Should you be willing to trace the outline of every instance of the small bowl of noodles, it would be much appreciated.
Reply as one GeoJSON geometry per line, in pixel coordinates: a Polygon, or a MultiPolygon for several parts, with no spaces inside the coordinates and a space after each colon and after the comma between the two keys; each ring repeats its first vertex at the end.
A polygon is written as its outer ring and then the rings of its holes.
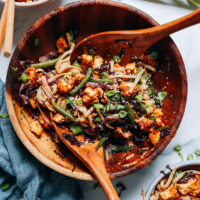
{"type": "Polygon", "coordinates": [[[199,200],[200,198],[200,161],[195,160],[197,161],[186,161],[170,166],[166,166],[166,169],[161,171],[159,175],[151,184],[146,193],[146,195],[143,194],[143,199],[146,200],[199,200]]]}

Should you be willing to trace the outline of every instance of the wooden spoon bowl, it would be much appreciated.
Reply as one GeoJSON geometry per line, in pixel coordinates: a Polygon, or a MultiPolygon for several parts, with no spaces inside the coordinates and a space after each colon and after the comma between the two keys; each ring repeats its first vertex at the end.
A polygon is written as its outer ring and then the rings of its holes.
{"type": "MultiPolygon", "coordinates": [[[[21,114],[22,102],[18,94],[20,84],[19,75],[23,70],[20,66],[20,61],[29,59],[36,62],[39,57],[51,51],[56,51],[56,41],[59,36],[71,30],[77,30],[76,43],[91,34],[111,30],[131,30],[151,27],[158,24],[153,19],[138,9],[117,2],[98,0],[86,0],[82,2],[75,2],[59,8],[51,12],[40,19],[34,24],[30,28],[19,42],[13,55],[8,70],[6,84],[6,94],[7,106],[10,118],[14,128],[19,138],[26,147],[36,158],[49,167],[65,175],[80,179],[89,180],[94,179],[91,175],[78,159],[64,147],[61,147],[53,142],[51,136],[44,132],[40,138],[35,137],[29,130],[28,124],[21,114]],[[34,39],[39,37],[39,46],[34,48],[34,39]],[[66,156],[60,157],[59,154],[64,151],[66,156]],[[18,71],[11,70],[17,67],[18,71]],[[13,105],[12,101],[15,101],[15,105],[13,105]]],[[[150,152],[143,157],[130,162],[125,164],[129,167],[117,167],[116,163],[127,154],[121,153],[114,156],[112,168],[106,163],[107,170],[111,178],[115,178],[129,174],[149,164],[152,160],[158,156],[169,143],[174,136],[182,119],[186,103],[187,95],[187,80],[185,68],[180,54],[176,46],[169,36],[155,45],[160,54],[158,62],[160,67],[157,72],[153,75],[154,87],[159,90],[163,89],[167,91],[169,95],[164,102],[163,107],[164,112],[167,116],[172,129],[169,135],[162,139],[158,148],[152,148],[150,152]]],[[[27,110],[23,110],[27,120],[32,120],[31,113],[27,110]]]]}

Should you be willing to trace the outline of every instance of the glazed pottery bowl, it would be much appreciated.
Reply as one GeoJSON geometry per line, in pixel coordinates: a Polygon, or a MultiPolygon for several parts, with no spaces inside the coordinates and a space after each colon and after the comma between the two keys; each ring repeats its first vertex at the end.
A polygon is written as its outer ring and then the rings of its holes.
{"type": "MultiPolygon", "coordinates": [[[[175,164],[169,167],[172,169],[175,168],[175,167],[179,169],[190,170],[190,169],[193,170],[200,170],[200,161],[196,160],[194,161],[185,161],[175,164]]],[[[170,173],[170,169],[166,168],[167,169],[162,170],[162,173],[160,172],[157,177],[154,178],[152,183],[150,185],[146,193],[146,196],[147,200],[149,200],[151,195],[151,194],[156,186],[165,176],[164,174],[166,174],[166,175],[170,173]]]]}
{"type": "MultiPolygon", "coordinates": [[[[20,60],[31,60],[36,63],[39,57],[51,51],[56,51],[56,40],[62,35],[71,30],[77,32],[76,42],[91,34],[104,31],[113,30],[128,30],[146,28],[157,25],[157,22],[149,16],[136,8],[117,2],[101,0],[86,0],[72,3],[56,9],[44,16],[31,26],[29,30],[24,35],[18,44],[12,57],[7,74],[6,87],[6,98],[9,115],[16,133],[22,142],[33,155],[44,164],[53,169],[65,175],[80,179],[89,180],[94,179],[91,175],[78,159],[76,159],[68,150],[66,157],[62,158],[54,152],[59,152],[59,147],[52,141],[50,136],[46,133],[42,134],[42,137],[38,138],[29,131],[27,120],[32,120],[31,113],[25,112],[26,120],[21,120],[22,101],[19,97],[18,93],[20,85],[19,76],[23,70],[20,66],[20,60]],[[34,39],[39,37],[39,46],[34,47],[34,39]],[[13,67],[19,69],[13,73],[13,67]],[[13,105],[13,101],[17,102],[13,105]]],[[[115,178],[129,174],[147,165],[162,152],[174,136],[178,128],[183,116],[187,97],[187,76],[182,58],[176,46],[169,36],[158,43],[154,46],[158,49],[160,55],[158,60],[159,66],[157,72],[153,75],[154,87],[159,90],[163,89],[167,91],[168,95],[163,104],[163,110],[167,117],[172,130],[166,137],[161,139],[159,146],[157,148],[153,147],[142,159],[138,159],[134,163],[130,163],[129,167],[123,168],[118,168],[115,172],[107,170],[111,178],[115,178]]],[[[122,159],[123,155],[122,153],[118,159],[122,159]]]]}

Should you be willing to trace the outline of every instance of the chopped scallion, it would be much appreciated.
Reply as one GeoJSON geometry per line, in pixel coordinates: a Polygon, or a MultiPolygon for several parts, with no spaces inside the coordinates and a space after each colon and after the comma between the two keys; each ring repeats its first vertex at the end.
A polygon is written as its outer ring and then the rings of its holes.
{"type": "Polygon", "coordinates": [[[200,156],[200,149],[196,149],[195,152],[196,156],[200,156]]]}
{"type": "Polygon", "coordinates": [[[115,55],[113,57],[113,61],[118,64],[121,62],[121,58],[119,56],[115,55]]]}
{"type": "Polygon", "coordinates": [[[82,127],[76,124],[71,124],[70,127],[70,129],[74,135],[80,134],[82,131],[82,127]]]}
{"type": "Polygon", "coordinates": [[[20,76],[20,80],[25,83],[25,82],[29,81],[29,77],[25,74],[24,73],[20,76]]]}
{"type": "Polygon", "coordinates": [[[135,97],[137,101],[137,102],[141,102],[143,99],[143,94],[142,93],[140,94],[135,97]]]}
{"type": "Polygon", "coordinates": [[[120,118],[125,118],[126,117],[128,113],[126,111],[122,110],[118,113],[120,118]]]}
{"type": "Polygon", "coordinates": [[[5,114],[0,114],[0,118],[4,118],[4,119],[8,117],[8,113],[3,113],[5,114]]]}
{"type": "Polygon", "coordinates": [[[97,103],[99,104],[95,104],[93,105],[96,110],[96,108],[100,109],[104,109],[105,108],[103,104],[97,103]]]}
{"type": "Polygon", "coordinates": [[[174,147],[174,149],[175,151],[180,152],[182,150],[182,146],[178,144],[174,147]]]}
{"type": "Polygon", "coordinates": [[[187,159],[188,160],[193,160],[194,158],[193,154],[189,153],[191,154],[188,154],[187,159]]]}
{"type": "Polygon", "coordinates": [[[116,93],[116,91],[114,90],[108,90],[110,91],[106,92],[106,96],[109,97],[111,97],[115,95],[116,93]]]}
{"type": "Polygon", "coordinates": [[[150,55],[151,60],[156,60],[157,59],[159,54],[158,53],[157,51],[153,50],[150,55]]]}
{"type": "Polygon", "coordinates": [[[108,78],[109,76],[110,75],[106,72],[102,72],[100,75],[101,78],[104,79],[108,78]]]}
{"type": "Polygon", "coordinates": [[[161,91],[163,92],[158,92],[158,96],[161,101],[162,101],[166,98],[167,94],[167,92],[165,91],[161,91]]]}

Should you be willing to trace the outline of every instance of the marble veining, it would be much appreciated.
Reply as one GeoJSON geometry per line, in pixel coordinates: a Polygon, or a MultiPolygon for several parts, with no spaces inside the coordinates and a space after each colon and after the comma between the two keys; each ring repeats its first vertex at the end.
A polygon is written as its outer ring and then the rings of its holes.
{"type": "MultiPolygon", "coordinates": [[[[183,57],[186,67],[188,78],[188,99],[184,117],[175,137],[161,155],[154,160],[151,164],[135,173],[113,181],[114,185],[118,182],[123,182],[127,189],[121,196],[122,200],[141,200],[140,192],[142,188],[147,189],[152,180],[159,172],[162,169],[168,164],[173,164],[181,161],[181,159],[173,149],[176,144],[182,144],[182,153],[185,159],[189,153],[194,153],[196,148],[200,148],[200,116],[199,118],[200,108],[199,102],[200,96],[200,58],[199,54],[200,36],[200,24],[171,35],[177,45],[183,57]]],[[[144,1],[140,0],[122,0],[120,1],[134,6],[143,10],[160,23],[164,23],[182,16],[188,14],[191,10],[168,5],[152,3],[148,0],[144,1]]],[[[70,2],[73,0],[57,0],[43,7],[23,10],[17,9],[15,19],[14,49],[23,34],[30,26],[34,22],[46,13],[59,6],[70,2]]],[[[95,182],[79,181],[80,186],[84,193],[84,200],[102,200],[106,199],[101,187],[94,190],[92,188],[95,182]]],[[[0,59],[0,78],[5,81],[8,64],[10,59],[4,58],[1,54],[0,59]]],[[[0,5],[0,13],[2,13],[2,5],[0,5]]],[[[200,159],[195,156],[195,159],[200,159]]]]}

